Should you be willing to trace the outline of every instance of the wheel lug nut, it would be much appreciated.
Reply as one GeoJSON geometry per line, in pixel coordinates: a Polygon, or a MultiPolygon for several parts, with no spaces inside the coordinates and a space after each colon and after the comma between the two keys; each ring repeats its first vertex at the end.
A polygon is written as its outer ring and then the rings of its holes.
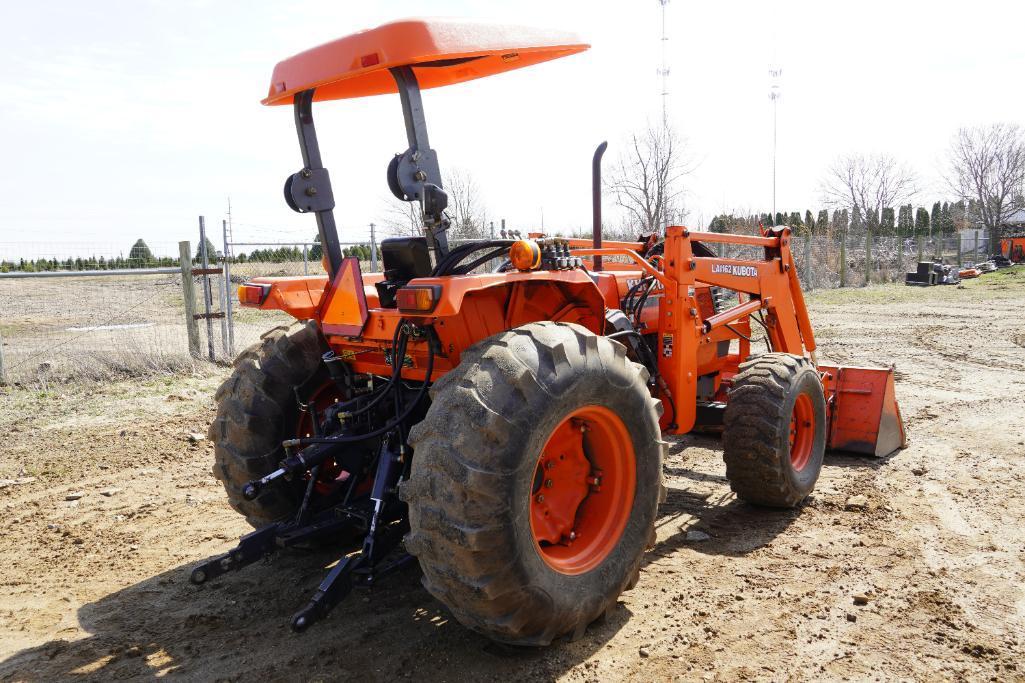
{"type": "Polygon", "coordinates": [[[545,465],[546,469],[552,469],[555,465],[554,461],[547,461],[545,465]]]}
{"type": "Polygon", "coordinates": [[[550,479],[549,479],[545,481],[545,486],[548,488],[552,488],[553,486],[553,481],[550,479]]]}
{"type": "Polygon", "coordinates": [[[536,502],[541,503],[545,502],[544,501],[544,496],[542,495],[538,495],[536,498],[536,502]]]}

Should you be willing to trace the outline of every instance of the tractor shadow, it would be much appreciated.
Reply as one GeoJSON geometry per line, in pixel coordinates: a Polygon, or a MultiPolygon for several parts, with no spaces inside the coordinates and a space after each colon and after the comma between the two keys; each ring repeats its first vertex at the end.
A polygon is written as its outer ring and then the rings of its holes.
{"type": "Polygon", "coordinates": [[[742,556],[768,545],[785,531],[802,513],[802,509],[782,510],[762,508],[737,500],[727,487],[727,493],[708,495],[674,487],[669,488],[666,500],[660,508],[656,524],[659,540],[645,556],[644,566],[673,555],[685,547],[705,555],[742,556]]]}
{"type": "Polygon", "coordinates": [[[420,571],[416,564],[386,579],[371,592],[357,589],[326,618],[299,636],[288,629],[289,617],[309,599],[334,557],[325,554],[289,552],[196,587],[187,582],[192,563],[179,566],[79,607],[77,614],[81,631],[19,652],[0,663],[0,680],[24,681],[146,679],[164,676],[204,680],[393,680],[407,677],[425,681],[555,679],[602,648],[632,616],[621,602],[576,641],[559,640],[547,648],[522,648],[499,645],[463,627],[420,584],[420,571]]]}
{"type": "MultiPolygon", "coordinates": [[[[660,507],[656,527],[659,539],[645,557],[644,566],[671,556],[685,547],[702,554],[732,557],[743,556],[768,545],[781,535],[803,514],[812,514],[821,501],[814,492],[799,507],[792,509],[776,509],[757,506],[738,500],[730,489],[721,460],[721,440],[715,435],[690,434],[672,439],[664,474],[669,483],[666,500],[660,507]],[[692,448],[706,455],[695,462],[678,462],[692,448]]],[[[884,467],[903,451],[899,450],[887,456],[878,458],[830,451],[826,453],[823,469],[824,477],[832,469],[872,471],[884,467]]]]}

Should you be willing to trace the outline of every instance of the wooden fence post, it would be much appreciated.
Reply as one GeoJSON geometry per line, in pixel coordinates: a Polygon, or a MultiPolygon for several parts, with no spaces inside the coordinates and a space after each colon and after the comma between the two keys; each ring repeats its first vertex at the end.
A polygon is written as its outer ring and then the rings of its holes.
{"type": "Polygon", "coordinates": [[[806,288],[810,292],[813,288],[812,280],[813,272],[813,268],[811,250],[811,243],[812,237],[810,232],[805,234],[804,253],[806,288]]]}
{"type": "Polygon", "coordinates": [[[2,334],[0,334],[0,386],[5,386],[8,382],[6,371],[5,359],[4,355],[2,334]]]}
{"type": "Polygon", "coordinates": [[[899,235],[899,231],[898,229],[897,252],[897,273],[893,280],[899,282],[902,280],[906,271],[904,265],[904,241],[903,236],[899,235]]]}
{"type": "Polygon", "coordinates": [[[195,315],[196,311],[194,282],[192,273],[191,246],[189,241],[181,241],[179,245],[180,263],[182,278],[183,297],[185,305],[185,313],[190,355],[197,358],[201,357],[199,329],[195,315]]]}
{"type": "Polygon", "coordinates": [[[865,277],[864,286],[868,286],[871,282],[872,260],[872,233],[871,226],[866,226],[866,254],[865,277]]]}
{"type": "Polygon", "coordinates": [[[846,231],[841,235],[840,242],[840,276],[839,285],[841,288],[846,286],[847,263],[846,260],[846,231]]]}

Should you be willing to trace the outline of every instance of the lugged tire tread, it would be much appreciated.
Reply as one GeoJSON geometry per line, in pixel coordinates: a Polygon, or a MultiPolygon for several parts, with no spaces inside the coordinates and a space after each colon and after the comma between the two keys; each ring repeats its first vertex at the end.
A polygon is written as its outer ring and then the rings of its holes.
{"type": "Polygon", "coordinates": [[[738,374],[734,376],[724,417],[723,443],[727,477],[731,487],[738,497],[749,502],[774,507],[795,507],[808,493],[796,489],[785,474],[781,458],[785,457],[790,417],[783,414],[789,389],[798,381],[799,374],[813,368],[807,359],[780,353],[770,353],[759,356],[740,364],[738,374]]]}
{"type": "Polygon", "coordinates": [[[276,487],[267,488],[253,501],[244,500],[240,490],[245,483],[270,471],[280,459],[283,421],[294,409],[293,387],[299,385],[316,371],[320,362],[320,335],[313,323],[297,323],[290,326],[276,327],[263,334],[260,340],[243,351],[234,361],[232,374],[222,383],[215,394],[217,413],[208,430],[208,437],[214,445],[215,460],[211,471],[225,488],[229,504],[255,527],[261,527],[293,512],[297,503],[276,487]]]}
{"type": "MultiPolygon", "coordinates": [[[[400,487],[400,496],[409,503],[411,528],[406,547],[420,559],[426,589],[445,604],[462,624],[496,639],[517,644],[546,645],[555,637],[580,631],[605,611],[621,591],[636,581],[640,555],[615,594],[587,600],[568,610],[557,610],[551,596],[528,582],[515,561],[519,553],[508,540],[511,513],[508,500],[496,493],[516,470],[535,465],[526,458],[516,466],[495,462],[495,454],[509,430],[524,428],[532,421],[529,406],[558,389],[558,378],[582,365],[596,363],[608,374],[611,367],[630,370],[643,385],[640,371],[626,357],[621,345],[575,325],[542,322],[511,329],[464,350],[460,364],[433,386],[431,393],[433,404],[425,419],[410,430],[409,440],[414,449],[414,477],[400,487]],[[536,376],[512,347],[526,341],[538,360],[536,376]]],[[[658,402],[648,396],[650,415],[657,433],[658,402]]],[[[660,440],[658,453],[664,458],[664,446],[660,440]]]]}

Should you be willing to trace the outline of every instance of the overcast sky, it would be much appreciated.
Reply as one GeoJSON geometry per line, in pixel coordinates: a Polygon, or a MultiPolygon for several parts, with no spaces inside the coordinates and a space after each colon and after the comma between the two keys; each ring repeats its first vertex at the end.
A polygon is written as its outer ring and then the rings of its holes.
{"type": "MultiPolygon", "coordinates": [[[[627,136],[660,116],[658,0],[619,2],[372,2],[144,0],[94,1],[53,0],[44,4],[5,2],[0,17],[2,176],[0,184],[0,257],[15,251],[54,254],[126,250],[138,236],[166,254],[179,239],[196,239],[196,217],[203,213],[218,230],[231,196],[237,241],[309,239],[315,234],[314,218],[291,213],[280,198],[283,179],[301,166],[289,107],[262,107],[274,62],[309,47],[383,22],[424,13],[576,30],[593,48],[577,56],[424,94],[431,141],[443,165],[464,168],[478,182],[490,214],[526,231],[544,222],[549,231],[589,226],[589,161],[595,144],[609,140],[608,160],[621,150],[627,136]]],[[[771,207],[772,125],[768,68],[775,61],[783,70],[779,115],[778,210],[820,209],[819,182],[825,167],[838,153],[886,151],[913,167],[922,178],[921,202],[931,204],[943,191],[936,175],[950,137],[959,126],[1025,118],[1025,46],[1020,37],[1025,18],[1024,2],[671,2],[668,9],[669,116],[686,138],[697,169],[686,181],[691,224],[705,223],[720,210],[761,211],[771,207]]],[[[315,110],[326,165],[332,173],[342,240],[363,239],[371,221],[381,223],[395,204],[385,186],[385,169],[391,155],[406,148],[399,101],[395,95],[322,104],[315,110]]]]}

